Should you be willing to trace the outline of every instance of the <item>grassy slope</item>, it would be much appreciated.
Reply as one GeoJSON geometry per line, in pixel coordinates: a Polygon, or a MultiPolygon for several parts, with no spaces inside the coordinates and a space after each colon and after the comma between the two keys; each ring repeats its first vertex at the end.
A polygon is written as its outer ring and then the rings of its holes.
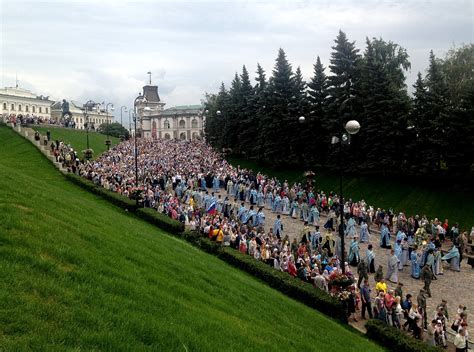
{"type": "MultiPolygon", "coordinates": [[[[74,149],[78,151],[79,155],[82,157],[81,151],[87,149],[87,138],[86,136],[87,132],[83,130],[61,128],[39,127],[32,127],[39,132],[45,136],[48,129],[51,133],[51,139],[54,140],[58,139],[63,141],[72,145],[74,149]]],[[[95,132],[89,132],[89,142],[90,148],[94,149],[94,157],[97,157],[106,150],[105,142],[108,136],[95,132]]],[[[119,143],[121,141],[118,138],[109,136],[110,141],[111,139],[112,146],[119,143]]]]}
{"type": "MultiPolygon", "coordinates": [[[[474,224],[474,203],[472,194],[446,191],[446,185],[434,185],[386,179],[374,176],[358,177],[345,176],[343,183],[344,194],[355,200],[365,199],[369,204],[387,209],[391,207],[397,211],[402,211],[408,214],[425,214],[430,218],[437,217],[442,220],[448,218],[451,224],[458,222],[463,229],[470,229],[474,224]]],[[[255,163],[234,158],[228,160],[235,165],[239,164],[243,167],[260,170],[269,175],[275,176],[281,179],[286,179],[291,182],[302,179],[302,171],[276,171],[269,168],[261,167],[255,163]]],[[[316,170],[316,187],[327,192],[339,190],[339,175],[329,173],[323,170],[316,170]]]]}
{"type": "Polygon", "coordinates": [[[67,182],[31,144],[4,127],[0,127],[0,197],[0,350],[179,350],[183,351],[224,350],[323,350],[343,351],[381,350],[377,346],[339,324],[269,288],[253,278],[141,221],[67,182]]]}

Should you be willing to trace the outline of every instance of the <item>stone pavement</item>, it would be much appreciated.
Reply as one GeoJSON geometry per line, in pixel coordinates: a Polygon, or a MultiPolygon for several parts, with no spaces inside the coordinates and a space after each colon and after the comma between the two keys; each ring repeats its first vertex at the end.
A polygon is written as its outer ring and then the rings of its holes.
{"type": "MultiPolygon", "coordinates": [[[[447,322],[448,327],[448,331],[451,331],[450,327],[458,307],[461,304],[467,307],[468,315],[468,324],[469,340],[474,341],[474,270],[464,259],[461,265],[461,272],[455,272],[444,267],[444,274],[439,276],[437,280],[433,280],[431,286],[432,297],[427,299],[427,309],[428,319],[434,318],[436,306],[440,303],[442,299],[447,299],[449,318],[447,322]]],[[[370,228],[371,234],[370,238],[375,254],[375,267],[382,264],[384,275],[387,271],[387,264],[390,250],[379,247],[379,233],[375,225],[370,228]]],[[[403,270],[399,272],[399,281],[403,283],[403,294],[411,293],[414,297],[416,303],[416,297],[423,285],[423,281],[412,278],[410,274],[410,266],[406,266],[403,270]]],[[[304,227],[303,222],[286,215],[281,215],[284,230],[282,235],[288,235],[291,241],[296,237],[299,241],[301,238],[301,233],[304,227]]],[[[266,223],[265,230],[268,232],[277,216],[268,209],[265,209],[266,223]]],[[[325,236],[326,232],[323,226],[326,221],[326,216],[321,213],[320,225],[321,235],[325,236]]],[[[363,259],[365,255],[368,244],[360,244],[360,254],[363,259]]],[[[375,288],[375,282],[373,279],[373,274],[369,274],[369,280],[374,294],[375,288]]],[[[395,289],[396,285],[387,281],[388,288],[395,289]]],[[[346,241],[346,249],[348,253],[350,239],[346,241]]],[[[357,276],[357,271],[355,267],[351,267],[352,272],[357,276]]],[[[221,189],[221,194],[227,192],[221,189]]],[[[450,336],[451,341],[454,336],[450,336]]],[[[359,325],[363,327],[363,324],[356,324],[359,325]]],[[[333,239],[335,235],[333,232],[333,239]]]]}

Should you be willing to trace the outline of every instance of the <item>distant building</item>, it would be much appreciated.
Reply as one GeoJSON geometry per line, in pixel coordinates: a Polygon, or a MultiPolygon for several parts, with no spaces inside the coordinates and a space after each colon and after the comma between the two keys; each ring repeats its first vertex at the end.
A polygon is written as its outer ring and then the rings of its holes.
{"type": "Polygon", "coordinates": [[[0,89],[0,107],[2,115],[6,116],[25,117],[35,117],[44,120],[49,120],[51,117],[51,106],[54,101],[49,100],[49,96],[44,96],[42,95],[38,96],[30,91],[16,86],[18,87],[7,87],[0,89]]]}
{"type": "Polygon", "coordinates": [[[137,103],[138,119],[139,126],[137,127],[144,138],[154,138],[191,140],[203,136],[204,119],[202,112],[203,107],[200,105],[186,105],[173,107],[168,109],[164,109],[165,103],[161,102],[158,92],[158,86],[154,85],[147,85],[143,87],[143,95],[147,100],[137,103]]]}
{"type": "MultiPolygon", "coordinates": [[[[100,109],[88,109],[86,117],[84,114],[84,104],[70,100],[72,101],[68,101],[69,107],[70,116],[65,116],[65,118],[74,123],[76,129],[85,129],[87,121],[91,122],[90,123],[90,128],[97,129],[101,124],[109,122],[109,123],[113,123],[113,115],[104,111],[106,110],[100,109]]],[[[61,121],[63,119],[62,115],[62,111],[63,101],[61,100],[54,103],[51,107],[51,117],[57,121],[61,121]]]]}

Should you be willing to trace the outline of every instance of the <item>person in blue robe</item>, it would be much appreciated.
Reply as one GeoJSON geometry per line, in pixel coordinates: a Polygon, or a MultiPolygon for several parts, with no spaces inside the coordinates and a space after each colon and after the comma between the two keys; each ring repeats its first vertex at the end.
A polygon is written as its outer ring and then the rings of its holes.
{"type": "Polygon", "coordinates": [[[265,225],[265,215],[263,211],[263,209],[262,207],[258,210],[256,218],[257,220],[257,227],[264,227],[265,225]]]}
{"type": "Polygon", "coordinates": [[[280,213],[281,211],[281,199],[280,195],[277,194],[275,197],[273,204],[273,209],[271,210],[275,213],[280,213]]]}
{"type": "Polygon", "coordinates": [[[213,183],[212,181],[213,187],[214,192],[219,192],[220,184],[220,182],[217,176],[214,176],[213,179],[213,183]]]}
{"type": "Polygon", "coordinates": [[[301,205],[300,220],[302,220],[306,222],[308,219],[309,214],[308,209],[308,203],[305,201],[303,201],[301,205]]]}
{"type": "Polygon", "coordinates": [[[358,265],[360,260],[360,256],[359,251],[360,251],[359,244],[357,240],[357,236],[351,240],[348,257],[349,263],[349,264],[353,266],[357,266],[358,265]]]}
{"type": "Polygon", "coordinates": [[[237,218],[241,221],[243,222],[243,220],[246,216],[247,211],[245,207],[245,204],[242,202],[240,207],[237,213],[237,218]]]}
{"type": "Polygon", "coordinates": [[[312,233],[310,238],[312,250],[315,251],[316,251],[318,247],[321,242],[321,234],[319,230],[319,226],[316,226],[315,229],[316,230],[312,233]]]}
{"type": "Polygon", "coordinates": [[[397,240],[394,247],[394,254],[397,256],[398,260],[398,269],[399,271],[403,270],[402,258],[403,248],[402,250],[402,245],[400,240],[397,240]]]}
{"type": "Polygon", "coordinates": [[[282,199],[282,214],[287,215],[290,213],[290,203],[289,198],[285,195],[282,199]]]}
{"type": "Polygon", "coordinates": [[[257,213],[254,209],[253,205],[251,205],[249,210],[247,214],[247,221],[243,223],[249,222],[249,224],[250,222],[252,226],[256,226],[257,216],[256,218],[257,213]]]}
{"type": "Polygon", "coordinates": [[[249,200],[251,205],[255,205],[257,204],[258,192],[257,193],[256,189],[252,188],[250,191],[249,200]]]}
{"type": "Polygon", "coordinates": [[[207,189],[206,184],[205,178],[203,176],[201,179],[201,189],[204,191],[207,189]]]}
{"type": "Polygon", "coordinates": [[[264,195],[262,191],[261,190],[261,186],[260,189],[257,194],[257,204],[259,207],[263,207],[264,205],[264,195]]]}
{"type": "Polygon", "coordinates": [[[363,220],[361,221],[360,230],[360,242],[362,243],[369,242],[369,232],[367,223],[363,220]]]}
{"type": "Polygon", "coordinates": [[[294,218],[297,218],[299,213],[299,206],[297,201],[295,200],[293,200],[293,202],[291,204],[290,216],[294,218]]]}
{"type": "Polygon", "coordinates": [[[278,239],[280,239],[283,233],[283,225],[279,215],[277,215],[277,217],[274,222],[272,227],[273,233],[278,239]]]}
{"type": "Polygon", "coordinates": [[[216,208],[217,212],[221,213],[223,212],[223,208],[224,202],[221,197],[221,195],[218,195],[218,198],[216,204],[216,208]]]}
{"type": "Polygon", "coordinates": [[[354,218],[352,217],[351,216],[347,222],[346,228],[345,235],[351,237],[349,238],[353,238],[356,234],[356,222],[354,218]]]}
{"type": "Polygon", "coordinates": [[[420,275],[421,267],[420,269],[421,255],[418,253],[416,245],[410,254],[411,268],[411,276],[416,279],[419,279],[420,275]]]}
{"type": "Polygon", "coordinates": [[[400,229],[397,233],[396,237],[396,241],[398,241],[402,242],[406,237],[405,233],[401,230],[400,229]]]}
{"type": "Polygon", "coordinates": [[[366,257],[368,265],[368,272],[371,273],[375,273],[375,253],[374,253],[372,244],[369,244],[366,253],[366,257]]]}
{"type": "Polygon", "coordinates": [[[320,214],[318,209],[316,205],[313,205],[310,210],[309,219],[309,223],[318,227],[320,219],[320,214]]]}
{"type": "Polygon", "coordinates": [[[459,250],[454,244],[447,254],[442,257],[441,260],[450,262],[450,269],[456,271],[460,271],[460,265],[459,261],[460,255],[459,250]]]}
{"type": "Polygon", "coordinates": [[[203,199],[204,203],[204,209],[208,209],[211,203],[211,197],[207,191],[206,192],[206,193],[203,199]]]}
{"type": "Polygon", "coordinates": [[[390,233],[388,228],[386,224],[382,224],[380,228],[380,246],[383,248],[391,248],[390,239],[390,233]]]}
{"type": "Polygon", "coordinates": [[[266,199],[266,205],[267,209],[273,209],[273,193],[271,192],[267,192],[266,199]]]}

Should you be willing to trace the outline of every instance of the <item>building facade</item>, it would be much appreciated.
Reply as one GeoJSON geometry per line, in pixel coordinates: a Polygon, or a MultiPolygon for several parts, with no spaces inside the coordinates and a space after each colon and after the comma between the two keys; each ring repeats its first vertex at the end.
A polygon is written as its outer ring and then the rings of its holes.
{"type": "Polygon", "coordinates": [[[30,91],[16,86],[18,87],[7,87],[0,89],[0,110],[3,116],[22,117],[35,117],[44,121],[49,121],[51,118],[51,106],[54,101],[49,100],[49,96],[44,96],[42,95],[38,96],[30,91]]]}
{"type": "MultiPolygon", "coordinates": [[[[72,100],[68,102],[69,104],[69,116],[67,117],[69,121],[74,122],[74,127],[77,129],[85,129],[88,120],[92,129],[96,129],[102,124],[107,123],[113,123],[113,114],[108,113],[104,110],[97,107],[92,109],[88,109],[87,115],[84,114],[85,110],[83,104],[72,100]]],[[[63,101],[56,101],[51,107],[51,114],[52,118],[56,121],[61,121],[63,118],[63,112],[62,108],[63,104],[63,101]]]]}
{"type": "Polygon", "coordinates": [[[202,112],[203,108],[201,105],[190,105],[178,106],[167,109],[164,108],[165,103],[161,102],[158,92],[158,86],[151,85],[143,86],[143,96],[145,99],[139,101],[136,106],[138,114],[138,119],[140,135],[145,138],[158,139],[156,138],[171,139],[191,140],[203,137],[204,126],[205,120],[202,112]]]}

